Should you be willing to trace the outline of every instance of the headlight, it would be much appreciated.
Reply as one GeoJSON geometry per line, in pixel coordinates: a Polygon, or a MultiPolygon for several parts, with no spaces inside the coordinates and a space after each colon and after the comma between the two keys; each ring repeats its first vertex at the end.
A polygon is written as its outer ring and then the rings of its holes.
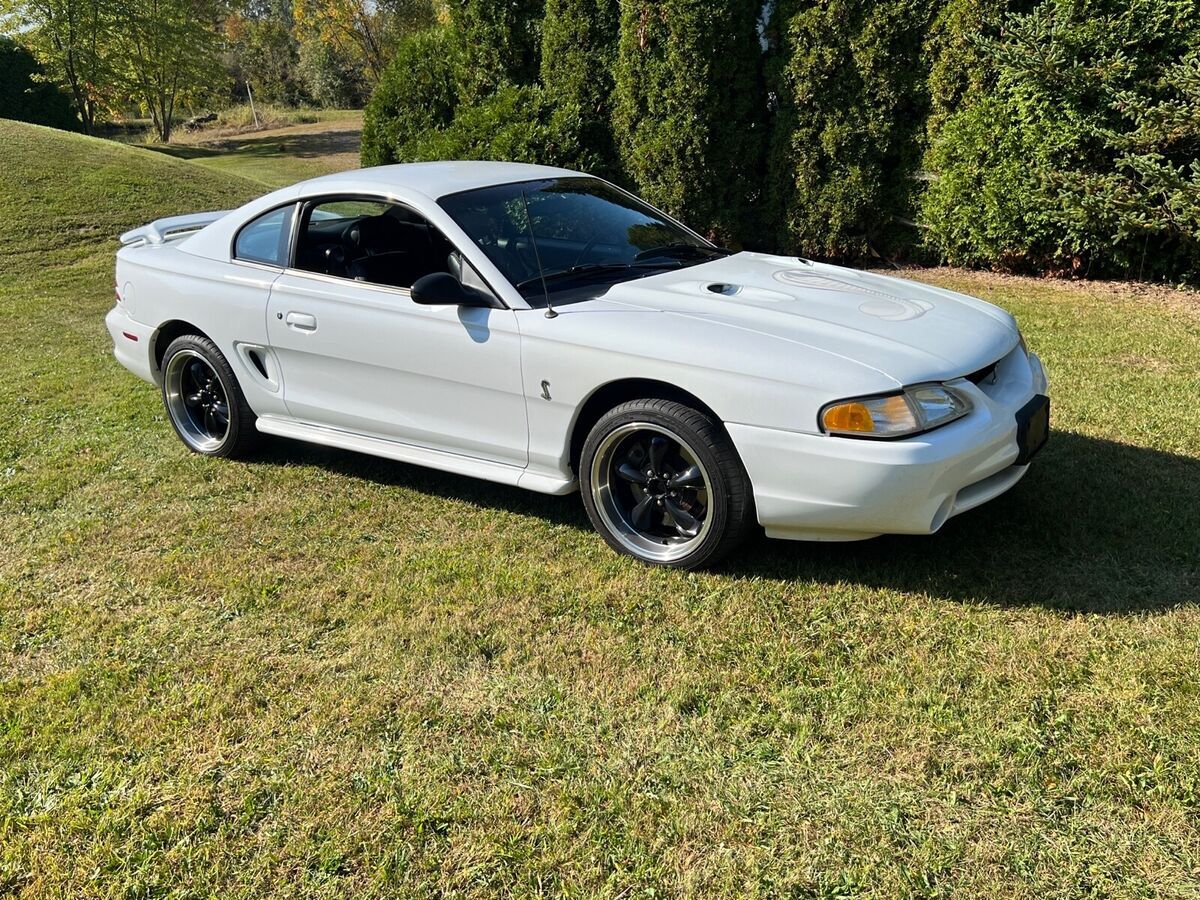
{"type": "Polygon", "coordinates": [[[830,434],[861,437],[894,438],[922,433],[949,423],[967,414],[971,408],[970,400],[958,390],[942,385],[931,384],[909,387],[898,393],[885,396],[859,398],[835,402],[823,408],[819,417],[821,429],[830,434]]]}

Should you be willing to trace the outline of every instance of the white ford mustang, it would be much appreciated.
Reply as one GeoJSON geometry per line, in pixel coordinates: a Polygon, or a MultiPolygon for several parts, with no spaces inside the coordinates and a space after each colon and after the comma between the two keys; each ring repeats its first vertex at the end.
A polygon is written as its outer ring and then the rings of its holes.
{"type": "Polygon", "coordinates": [[[770,537],[849,541],[887,533],[925,534],[1015,485],[1048,435],[1047,381],[1038,357],[1028,352],[1011,315],[985,302],[920,284],[788,257],[722,250],[661,212],[602,180],[562,169],[506,163],[447,162],[381,167],[319,178],[271,193],[234,211],[166,218],[123,235],[116,266],[117,303],[106,319],[120,363],[160,387],[170,421],[190,450],[229,458],[250,453],[263,433],[355,450],[553,494],[581,489],[588,516],[611,546],[645,561],[689,568],[716,561],[760,522],[770,537]]]}

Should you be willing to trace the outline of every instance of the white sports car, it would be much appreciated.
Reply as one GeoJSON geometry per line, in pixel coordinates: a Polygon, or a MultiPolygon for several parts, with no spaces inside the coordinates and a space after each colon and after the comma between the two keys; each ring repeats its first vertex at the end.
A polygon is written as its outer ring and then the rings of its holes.
{"type": "Polygon", "coordinates": [[[887,533],[925,534],[1014,486],[1048,436],[1049,410],[1043,366],[1026,348],[1012,315],[982,301],[921,284],[787,257],[723,250],[663,213],[603,180],[567,170],[510,163],[446,162],[382,167],[317,178],[272,193],[233,211],[163,219],[122,235],[116,266],[117,303],[106,319],[120,363],[162,391],[169,420],[190,450],[214,456],[243,456],[266,434],[316,442],[554,494],[580,490],[591,523],[615,549],[651,563],[693,568],[727,555],[758,521],[772,538],[851,541],[887,533]]]}

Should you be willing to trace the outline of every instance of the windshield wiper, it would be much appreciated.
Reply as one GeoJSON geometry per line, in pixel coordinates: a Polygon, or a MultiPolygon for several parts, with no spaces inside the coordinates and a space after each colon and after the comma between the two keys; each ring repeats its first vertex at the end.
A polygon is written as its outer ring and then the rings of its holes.
{"type": "Polygon", "coordinates": [[[684,242],[676,242],[639,251],[634,257],[635,261],[660,257],[667,257],[681,255],[702,255],[707,257],[732,255],[733,251],[719,247],[712,247],[684,242]]]}
{"type": "MultiPolygon", "coordinates": [[[[572,266],[564,270],[544,274],[544,280],[548,283],[567,279],[583,275],[596,274],[605,271],[621,271],[635,269],[674,268],[676,263],[636,263],[588,263],[572,266]]],[[[516,284],[519,291],[539,283],[543,280],[543,276],[536,276],[516,284]]]]}

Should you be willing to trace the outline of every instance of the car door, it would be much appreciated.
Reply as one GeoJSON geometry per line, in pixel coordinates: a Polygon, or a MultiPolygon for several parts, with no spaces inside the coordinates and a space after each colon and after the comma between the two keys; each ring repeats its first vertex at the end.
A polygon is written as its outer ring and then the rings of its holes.
{"type": "Polygon", "coordinates": [[[316,217],[307,265],[324,266],[313,259],[331,260],[325,273],[290,267],[272,285],[266,323],[271,347],[282,369],[283,399],[290,416],[304,422],[521,467],[527,462],[527,422],[521,375],[519,332],[511,309],[416,305],[406,286],[356,280],[341,272],[354,267],[337,248],[338,223],[319,217],[321,210],[334,207],[313,201],[301,217],[294,264],[302,262],[305,224],[316,217]]]}

